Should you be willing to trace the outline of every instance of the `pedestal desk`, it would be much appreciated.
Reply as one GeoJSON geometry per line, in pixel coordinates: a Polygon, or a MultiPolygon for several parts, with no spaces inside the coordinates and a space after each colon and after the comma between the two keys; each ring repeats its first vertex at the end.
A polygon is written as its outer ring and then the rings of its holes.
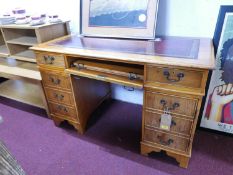
{"type": "Polygon", "coordinates": [[[164,37],[157,41],[129,40],[112,39],[90,38],[75,36],[68,36],[32,47],[35,52],[41,75],[44,89],[48,104],[51,118],[58,127],[62,121],[66,120],[77,129],[79,133],[83,134],[90,114],[111,94],[109,83],[114,83],[122,85],[128,90],[132,90],[138,88],[144,90],[144,96],[142,120],[141,154],[146,155],[151,152],[156,152],[165,151],[167,155],[173,157],[178,161],[180,166],[186,168],[191,156],[192,144],[203,96],[205,95],[205,88],[209,70],[214,68],[215,64],[213,51],[212,40],[204,38],[164,37]],[[169,128],[161,128],[161,117],[165,112],[170,114],[172,117],[169,128]]]}

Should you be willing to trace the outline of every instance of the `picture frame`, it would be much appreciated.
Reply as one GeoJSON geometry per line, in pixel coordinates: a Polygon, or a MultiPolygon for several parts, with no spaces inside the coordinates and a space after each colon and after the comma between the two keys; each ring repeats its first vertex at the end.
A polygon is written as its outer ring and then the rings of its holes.
{"type": "Polygon", "coordinates": [[[107,0],[81,0],[81,25],[80,32],[81,30],[81,35],[85,36],[100,37],[121,38],[144,39],[155,39],[155,33],[159,0],[107,0]]]}
{"type": "Polygon", "coordinates": [[[215,31],[213,41],[216,58],[216,69],[212,71],[212,75],[210,77],[210,81],[203,112],[200,121],[200,127],[206,130],[210,130],[214,132],[223,134],[232,135],[233,133],[233,75],[233,14],[233,6],[221,6],[220,9],[215,31]]]}

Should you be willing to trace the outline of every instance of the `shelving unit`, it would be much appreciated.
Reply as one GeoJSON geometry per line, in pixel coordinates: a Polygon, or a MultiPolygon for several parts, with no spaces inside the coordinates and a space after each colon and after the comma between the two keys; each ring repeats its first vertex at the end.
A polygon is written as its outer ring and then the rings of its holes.
{"type": "Polygon", "coordinates": [[[52,24],[46,24],[35,26],[30,26],[29,24],[25,25],[17,25],[13,24],[9,25],[2,25],[0,26],[1,30],[0,41],[0,56],[3,55],[6,57],[10,56],[10,57],[15,59],[20,60],[26,61],[34,63],[36,62],[35,56],[33,52],[29,50],[30,47],[40,43],[48,41],[65,35],[70,33],[69,28],[69,22],[60,22],[62,23],[52,24]]]}
{"type": "Polygon", "coordinates": [[[8,25],[0,25],[0,76],[9,79],[1,83],[0,84],[0,96],[8,98],[28,104],[41,108],[47,109],[47,104],[41,82],[41,76],[36,63],[36,59],[35,55],[33,51],[29,49],[31,46],[70,34],[69,27],[69,21],[59,23],[55,24],[47,24],[35,26],[30,26],[29,24],[23,25],[18,25],[14,24],[8,25]]]}

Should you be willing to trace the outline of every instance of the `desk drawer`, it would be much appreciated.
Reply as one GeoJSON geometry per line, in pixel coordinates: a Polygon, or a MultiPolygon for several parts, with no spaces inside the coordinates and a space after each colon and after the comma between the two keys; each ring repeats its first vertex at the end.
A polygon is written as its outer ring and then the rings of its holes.
{"type": "Polygon", "coordinates": [[[149,143],[156,144],[173,149],[181,151],[186,152],[188,151],[189,143],[190,143],[189,139],[184,138],[169,134],[165,133],[150,129],[146,128],[145,127],[144,136],[144,141],[151,142],[149,143]]]}
{"type": "MultiPolygon", "coordinates": [[[[172,117],[172,123],[170,128],[170,132],[177,133],[187,136],[190,136],[193,123],[193,120],[186,119],[177,117],[178,116],[174,115],[172,117]]],[[[162,113],[158,113],[147,110],[145,110],[144,113],[145,126],[157,129],[161,130],[160,129],[160,125],[161,117],[162,113]]]]}
{"type": "Polygon", "coordinates": [[[49,102],[48,105],[49,103],[49,107],[51,114],[57,115],[64,116],[64,118],[73,119],[77,120],[77,114],[75,109],[74,108],[59,104],[49,102]]]}
{"type": "Polygon", "coordinates": [[[74,105],[74,100],[72,94],[72,93],[61,91],[56,90],[48,88],[45,88],[45,92],[47,97],[49,101],[53,101],[55,102],[64,104],[69,105],[74,105]]]}
{"type": "Polygon", "coordinates": [[[53,72],[43,71],[41,70],[42,81],[43,81],[44,86],[49,87],[53,87],[61,89],[65,89],[69,90],[71,89],[70,80],[69,82],[69,77],[67,77],[61,74],[53,72]]]}
{"type": "Polygon", "coordinates": [[[182,69],[173,68],[163,67],[150,66],[146,66],[146,83],[151,83],[156,85],[156,83],[170,84],[179,86],[195,88],[202,88],[202,81],[204,76],[204,72],[202,71],[198,71],[182,69]]]}
{"type": "Polygon", "coordinates": [[[55,54],[45,53],[36,53],[37,63],[40,65],[45,65],[53,67],[56,67],[65,68],[64,56],[62,55],[55,54]]]}
{"type": "Polygon", "coordinates": [[[145,94],[145,107],[149,109],[151,109],[158,110],[163,112],[164,110],[168,108],[171,113],[174,114],[179,114],[191,117],[194,117],[196,113],[197,100],[193,99],[185,98],[187,97],[174,96],[166,94],[157,93],[157,92],[146,91],[145,94]]]}

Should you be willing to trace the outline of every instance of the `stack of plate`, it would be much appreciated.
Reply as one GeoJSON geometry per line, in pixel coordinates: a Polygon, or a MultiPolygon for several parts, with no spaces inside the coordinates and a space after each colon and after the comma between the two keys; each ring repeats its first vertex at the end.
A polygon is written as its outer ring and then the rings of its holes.
{"type": "Polygon", "coordinates": [[[29,15],[27,18],[26,11],[24,8],[16,8],[12,10],[13,13],[16,19],[15,25],[16,24],[20,24],[18,25],[25,24],[29,23],[30,19],[29,15]]]}
{"type": "Polygon", "coordinates": [[[62,22],[62,20],[58,18],[58,15],[49,15],[49,23],[58,23],[62,22]]]}
{"type": "Polygon", "coordinates": [[[15,18],[10,16],[0,16],[0,25],[14,24],[15,22],[15,18]]]}
{"type": "Polygon", "coordinates": [[[41,25],[46,23],[46,14],[44,13],[40,14],[35,14],[31,16],[30,26],[31,25],[32,26],[41,25]]]}
{"type": "Polygon", "coordinates": [[[30,25],[33,26],[37,25],[41,25],[45,23],[45,21],[46,15],[44,14],[42,15],[35,15],[31,17],[30,25]]]}

